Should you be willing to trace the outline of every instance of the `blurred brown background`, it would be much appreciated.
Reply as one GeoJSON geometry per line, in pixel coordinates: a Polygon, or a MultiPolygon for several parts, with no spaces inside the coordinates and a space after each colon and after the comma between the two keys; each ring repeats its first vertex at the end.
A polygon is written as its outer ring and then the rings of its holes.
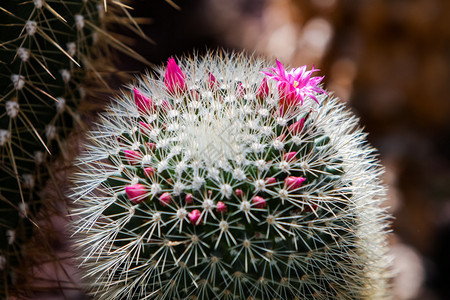
{"type": "MultiPolygon", "coordinates": [[[[275,58],[290,66],[315,65],[326,77],[325,86],[348,104],[361,119],[361,123],[369,133],[369,140],[379,151],[381,159],[386,169],[385,180],[389,188],[389,210],[393,215],[391,246],[396,275],[394,281],[395,299],[450,299],[450,41],[450,0],[211,0],[174,0],[181,10],[162,0],[142,1],[136,0],[134,15],[153,19],[152,23],[143,26],[144,32],[156,42],[138,41],[133,48],[154,64],[163,64],[172,55],[190,54],[194,49],[203,54],[208,48],[241,49],[275,58]]],[[[147,67],[123,57],[121,69],[141,73],[147,67]]],[[[75,292],[66,294],[66,299],[84,299],[84,295],[75,292]]]]}

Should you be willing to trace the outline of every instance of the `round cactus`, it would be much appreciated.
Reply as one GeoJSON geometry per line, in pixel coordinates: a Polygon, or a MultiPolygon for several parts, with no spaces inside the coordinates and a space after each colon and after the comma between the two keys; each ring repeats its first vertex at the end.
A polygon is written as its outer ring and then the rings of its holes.
{"type": "Polygon", "coordinates": [[[380,205],[386,192],[379,178],[381,172],[372,148],[368,146],[355,118],[342,105],[319,86],[322,78],[312,76],[316,69],[296,68],[288,72],[279,61],[274,68],[268,60],[240,55],[219,53],[175,61],[172,57],[156,76],[145,76],[115,99],[95,129],[91,131],[83,153],[78,160],[72,196],[76,204],[72,212],[76,243],[82,251],[82,266],[93,294],[100,299],[382,299],[388,297],[386,246],[386,215],[380,205]]]}

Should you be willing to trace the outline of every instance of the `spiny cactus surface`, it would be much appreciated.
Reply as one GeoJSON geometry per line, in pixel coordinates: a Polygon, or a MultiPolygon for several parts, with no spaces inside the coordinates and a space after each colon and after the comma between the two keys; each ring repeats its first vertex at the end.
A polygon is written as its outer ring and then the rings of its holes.
{"type": "Polygon", "coordinates": [[[64,146],[65,139],[79,120],[78,106],[84,94],[91,89],[100,90],[106,86],[105,79],[111,70],[112,48],[127,48],[109,33],[109,27],[112,23],[131,24],[123,18],[125,8],[120,1],[86,0],[69,1],[61,0],[1,0],[0,5],[0,283],[0,295],[10,288],[15,278],[21,280],[21,276],[14,275],[12,268],[19,265],[24,249],[24,243],[29,240],[32,231],[38,227],[34,218],[41,206],[40,191],[50,174],[47,168],[50,157],[55,157],[64,146]],[[106,13],[104,4],[108,4],[106,13]]]}
{"type": "Polygon", "coordinates": [[[272,61],[236,54],[215,53],[199,58],[181,59],[178,64],[171,57],[166,67],[154,76],[147,75],[115,99],[95,129],[91,131],[83,153],[77,163],[79,170],[74,176],[73,198],[74,238],[82,252],[82,268],[91,292],[99,299],[385,299],[388,295],[384,211],[379,207],[385,192],[379,178],[381,172],[371,147],[367,145],[355,118],[336,100],[319,87],[322,78],[312,76],[315,71],[304,67],[286,71],[281,62],[271,69],[272,61]]]}

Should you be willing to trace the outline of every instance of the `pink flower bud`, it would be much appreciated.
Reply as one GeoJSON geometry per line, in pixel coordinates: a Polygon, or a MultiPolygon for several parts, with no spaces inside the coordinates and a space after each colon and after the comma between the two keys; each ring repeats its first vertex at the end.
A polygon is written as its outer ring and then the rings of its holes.
{"type": "Polygon", "coordinates": [[[304,126],[305,118],[300,119],[302,120],[296,122],[291,125],[290,125],[288,129],[292,136],[293,135],[298,135],[302,130],[304,126]]]}
{"type": "Polygon", "coordinates": [[[256,97],[258,100],[262,100],[268,96],[269,94],[269,87],[267,83],[267,78],[264,78],[259,87],[256,93],[256,97]]]}
{"type": "Polygon", "coordinates": [[[185,196],[185,200],[186,204],[192,204],[193,202],[193,197],[191,193],[190,193],[185,196]]]}
{"type": "Polygon", "coordinates": [[[151,142],[147,142],[146,145],[147,146],[149,150],[153,151],[156,147],[156,144],[151,142]]]}
{"type": "Polygon", "coordinates": [[[208,85],[209,89],[214,90],[216,88],[217,84],[216,78],[214,76],[210,71],[208,79],[208,85]]]}
{"type": "Polygon", "coordinates": [[[236,189],[235,192],[237,197],[242,198],[243,194],[243,191],[240,189],[236,189]]]}
{"type": "Polygon", "coordinates": [[[169,58],[165,72],[165,75],[164,82],[168,91],[173,94],[177,94],[179,95],[185,92],[187,88],[187,85],[185,80],[186,76],[185,75],[172,57],[170,58],[169,58]]]}
{"type": "Polygon", "coordinates": [[[284,133],[282,134],[276,138],[278,141],[284,141],[285,139],[285,134],[284,133]]]}
{"type": "Polygon", "coordinates": [[[134,165],[139,164],[140,161],[142,157],[141,153],[137,152],[138,151],[128,150],[124,150],[125,156],[125,157],[127,161],[130,165],[134,165]]]}
{"type": "Polygon", "coordinates": [[[146,167],[145,169],[144,167],[144,172],[145,176],[149,178],[153,177],[153,176],[155,173],[155,169],[152,167],[146,167]]]}
{"type": "Polygon", "coordinates": [[[149,124],[144,122],[139,121],[139,125],[140,131],[141,133],[148,134],[150,133],[152,129],[152,125],[149,124]]]}
{"type": "Polygon", "coordinates": [[[151,99],[148,98],[143,95],[134,87],[133,90],[135,103],[137,107],[140,112],[149,112],[154,110],[154,105],[151,99]]]}
{"type": "Polygon", "coordinates": [[[166,111],[172,110],[173,108],[168,101],[163,99],[161,104],[161,108],[166,111]]]}
{"type": "Polygon", "coordinates": [[[315,203],[310,203],[309,205],[305,205],[303,209],[303,212],[313,212],[317,211],[318,207],[319,206],[315,203]]]}
{"type": "Polygon", "coordinates": [[[289,162],[295,159],[295,157],[297,153],[298,152],[292,151],[294,152],[291,152],[284,154],[283,159],[284,160],[288,162],[289,162]]]}
{"type": "Polygon", "coordinates": [[[238,98],[243,98],[246,93],[246,92],[243,86],[242,87],[242,83],[239,83],[239,84],[236,90],[235,96],[238,98]]]}
{"type": "Polygon", "coordinates": [[[297,189],[302,186],[303,183],[306,179],[302,177],[288,176],[284,181],[285,187],[289,190],[293,190],[297,189]]]}
{"type": "Polygon", "coordinates": [[[268,205],[267,204],[264,198],[263,198],[259,196],[255,196],[252,200],[253,204],[254,202],[254,207],[259,208],[264,208],[268,205]]]}
{"type": "Polygon", "coordinates": [[[167,192],[166,192],[162,194],[159,199],[159,203],[163,206],[165,207],[166,206],[170,203],[172,199],[171,195],[167,192]]]}
{"type": "Polygon", "coordinates": [[[276,183],[276,178],[272,177],[269,177],[265,179],[266,186],[267,185],[271,185],[276,183]]]}
{"type": "Polygon", "coordinates": [[[197,209],[194,210],[188,214],[189,219],[192,224],[195,225],[199,225],[199,224],[201,221],[201,212],[197,209]]]}
{"type": "Polygon", "coordinates": [[[280,104],[279,108],[274,112],[274,117],[285,117],[285,116],[288,111],[285,107],[286,106],[284,106],[280,104]]]}
{"type": "Polygon", "coordinates": [[[146,197],[147,192],[145,186],[141,184],[133,184],[135,185],[130,185],[125,187],[125,191],[128,197],[134,204],[138,204],[144,201],[146,197]]]}
{"type": "Polygon", "coordinates": [[[227,207],[226,206],[223,202],[219,201],[218,203],[217,201],[216,208],[217,212],[220,213],[225,213],[227,211],[227,207]]]}

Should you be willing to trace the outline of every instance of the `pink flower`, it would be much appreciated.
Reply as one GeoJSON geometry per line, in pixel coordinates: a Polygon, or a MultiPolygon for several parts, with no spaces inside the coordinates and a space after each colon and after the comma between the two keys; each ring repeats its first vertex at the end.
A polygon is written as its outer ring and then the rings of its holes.
{"type": "Polygon", "coordinates": [[[223,202],[219,201],[218,203],[217,201],[216,208],[217,212],[221,213],[225,213],[227,211],[227,207],[223,202]]]}
{"type": "Polygon", "coordinates": [[[161,103],[161,108],[166,111],[172,110],[173,108],[171,104],[166,100],[163,99],[161,103]]]}
{"type": "Polygon", "coordinates": [[[268,205],[267,204],[264,198],[263,198],[259,196],[255,196],[252,200],[253,204],[254,202],[254,207],[259,208],[264,208],[268,205]]]}
{"type": "Polygon", "coordinates": [[[243,191],[240,189],[236,189],[235,192],[237,197],[241,198],[243,194],[243,191]]]}
{"type": "Polygon", "coordinates": [[[141,184],[133,184],[135,185],[130,185],[125,187],[125,191],[128,197],[134,204],[138,204],[144,201],[146,197],[147,192],[145,186],[141,184]]]}
{"type": "Polygon", "coordinates": [[[258,89],[256,93],[256,98],[259,100],[261,100],[265,98],[269,95],[269,87],[267,82],[267,78],[264,78],[258,89]]]}
{"type": "Polygon", "coordinates": [[[265,183],[268,185],[271,185],[276,183],[276,179],[273,177],[269,177],[265,179],[265,183]]]}
{"type": "Polygon", "coordinates": [[[239,83],[235,93],[235,95],[237,98],[241,98],[245,96],[246,92],[244,87],[243,87],[242,83],[239,83]]]}
{"type": "Polygon", "coordinates": [[[181,94],[185,92],[187,88],[186,79],[185,81],[186,76],[185,75],[172,57],[170,58],[169,58],[165,72],[165,77],[164,82],[168,91],[173,94],[181,94]]]}
{"type": "Polygon", "coordinates": [[[292,152],[291,152],[284,154],[283,159],[288,162],[293,161],[291,160],[295,159],[296,153],[298,153],[294,151],[292,152]]]}
{"type": "Polygon", "coordinates": [[[284,181],[285,187],[289,190],[293,190],[297,189],[302,186],[303,183],[306,179],[302,177],[288,176],[284,181]]]}
{"type": "Polygon", "coordinates": [[[142,157],[141,153],[137,152],[138,151],[128,150],[124,150],[125,156],[125,157],[127,161],[130,165],[134,165],[139,164],[142,157]]]}
{"type": "Polygon", "coordinates": [[[217,84],[216,78],[214,76],[210,71],[208,79],[208,85],[209,89],[214,90],[216,88],[217,84]]]}
{"type": "Polygon", "coordinates": [[[155,107],[151,99],[148,98],[143,95],[134,87],[133,90],[135,103],[138,108],[139,111],[142,112],[148,112],[153,111],[155,107]]]}
{"type": "Polygon", "coordinates": [[[171,195],[167,192],[166,192],[162,194],[159,199],[159,203],[163,206],[168,206],[172,199],[171,195]]]}
{"type": "Polygon", "coordinates": [[[150,133],[152,129],[152,125],[149,124],[141,121],[139,121],[140,132],[145,134],[149,134],[150,133]]]}
{"type": "Polygon", "coordinates": [[[299,68],[294,68],[289,72],[287,72],[283,65],[276,59],[277,68],[268,68],[268,71],[261,72],[268,76],[269,79],[273,79],[278,82],[277,86],[280,98],[280,106],[284,106],[288,109],[299,104],[302,105],[304,100],[309,97],[319,104],[315,94],[327,94],[323,89],[318,86],[320,84],[324,77],[311,77],[311,74],[320,70],[312,68],[309,72],[306,69],[306,65],[299,68]]]}
{"type": "Polygon", "coordinates": [[[305,120],[305,118],[300,119],[302,120],[296,122],[291,125],[290,125],[288,129],[292,136],[293,135],[298,135],[302,130],[304,126],[305,120]]]}
{"type": "Polygon", "coordinates": [[[201,221],[201,212],[197,209],[194,210],[188,214],[190,221],[193,225],[198,225],[201,221]]]}
{"type": "Polygon", "coordinates": [[[149,178],[150,178],[151,176],[152,178],[155,173],[155,169],[152,167],[146,167],[145,169],[144,167],[144,172],[145,176],[149,178]]]}
{"type": "Polygon", "coordinates": [[[275,139],[277,139],[277,140],[282,142],[283,141],[285,140],[285,134],[283,133],[275,139]]]}
{"type": "Polygon", "coordinates": [[[190,193],[186,195],[185,197],[185,201],[188,205],[189,204],[193,203],[193,197],[191,193],[190,193]]]}
{"type": "Polygon", "coordinates": [[[151,142],[147,142],[146,145],[147,146],[149,150],[153,151],[156,147],[156,144],[151,142]]]}

